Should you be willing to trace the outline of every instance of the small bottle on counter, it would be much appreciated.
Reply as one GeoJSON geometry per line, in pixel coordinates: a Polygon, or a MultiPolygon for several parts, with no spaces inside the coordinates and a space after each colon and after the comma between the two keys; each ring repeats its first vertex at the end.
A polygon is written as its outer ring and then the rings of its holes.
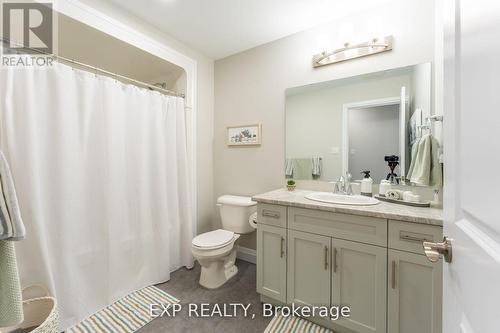
{"type": "Polygon", "coordinates": [[[431,202],[431,207],[438,208],[442,208],[443,206],[440,197],[439,192],[440,192],[439,188],[434,188],[433,191],[433,199],[431,202]]]}
{"type": "Polygon", "coordinates": [[[365,175],[361,182],[361,195],[372,197],[372,190],[373,180],[370,176],[370,171],[368,170],[360,172],[365,175]]]}
{"type": "Polygon", "coordinates": [[[385,198],[387,191],[391,190],[391,182],[388,180],[382,179],[379,186],[379,195],[385,198]]]}

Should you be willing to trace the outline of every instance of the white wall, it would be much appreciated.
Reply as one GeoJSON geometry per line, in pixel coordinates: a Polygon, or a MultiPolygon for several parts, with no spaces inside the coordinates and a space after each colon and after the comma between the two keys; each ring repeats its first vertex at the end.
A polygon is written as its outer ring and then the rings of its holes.
{"type": "MultiPolygon", "coordinates": [[[[283,161],[285,157],[284,140],[284,114],[285,90],[289,87],[324,81],[392,68],[425,62],[432,62],[434,58],[434,0],[409,0],[390,2],[384,6],[341,19],[327,25],[296,34],[215,62],[215,112],[214,145],[215,177],[214,189],[215,196],[227,193],[232,194],[251,195],[282,187],[284,183],[283,161]],[[394,35],[394,49],[390,52],[315,69],[311,65],[312,55],[321,51],[341,47],[345,41],[365,41],[375,36],[394,35]],[[228,148],[225,144],[225,129],[227,125],[251,124],[262,123],[263,133],[263,143],[261,147],[249,148],[228,148]]],[[[254,238],[244,237],[241,245],[255,247],[254,238]]]]}
{"type": "MultiPolygon", "coordinates": [[[[92,0],[83,0],[82,2],[133,29],[138,32],[148,36],[153,39],[196,61],[197,71],[196,85],[197,89],[197,153],[196,157],[197,171],[197,209],[198,217],[197,226],[198,232],[204,232],[212,229],[212,217],[214,204],[213,195],[213,158],[214,84],[214,64],[213,60],[205,56],[200,52],[190,48],[138,18],[132,14],[122,10],[104,1],[92,0]]],[[[184,80],[181,76],[180,81],[184,80]]]]}
{"type": "Polygon", "coordinates": [[[422,118],[430,117],[433,106],[432,101],[433,96],[431,86],[429,86],[429,82],[432,82],[432,72],[430,69],[431,64],[419,64],[413,68],[412,82],[410,87],[411,91],[410,95],[412,99],[411,102],[410,112],[410,116],[413,114],[414,110],[418,108],[422,109],[422,118]]]}

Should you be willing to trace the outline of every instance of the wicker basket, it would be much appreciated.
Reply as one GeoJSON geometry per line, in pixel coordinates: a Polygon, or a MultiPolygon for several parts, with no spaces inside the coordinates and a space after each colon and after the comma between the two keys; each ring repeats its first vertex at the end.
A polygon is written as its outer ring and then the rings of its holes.
{"type": "Polygon", "coordinates": [[[59,333],[59,318],[57,308],[57,303],[55,298],[50,296],[46,289],[37,285],[38,286],[33,286],[23,289],[23,301],[24,321],[20,324],[1,331],[4,332],[10,332],[18,330],[22,330],[23,332],[27,332],[26,329],[31,329],[30,333],[59,333]],[[28,298],[27,295],[35,293],[37,297],[32,296],[28,298]]]}

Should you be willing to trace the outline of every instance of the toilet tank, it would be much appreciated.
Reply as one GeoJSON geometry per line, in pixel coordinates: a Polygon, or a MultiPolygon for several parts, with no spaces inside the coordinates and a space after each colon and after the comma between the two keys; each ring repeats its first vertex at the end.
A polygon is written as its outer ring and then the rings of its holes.
{"type": "Polygon", "coordinates": [[[226,230],[241,234],[249,233],[255,230],[249,223],[249,217],[257,210],[257,203],[252,201],[250,197],[229,195],[223,195],[217,199],[217,205],[218,205],[222,223],[222,228],[226,230]]]}

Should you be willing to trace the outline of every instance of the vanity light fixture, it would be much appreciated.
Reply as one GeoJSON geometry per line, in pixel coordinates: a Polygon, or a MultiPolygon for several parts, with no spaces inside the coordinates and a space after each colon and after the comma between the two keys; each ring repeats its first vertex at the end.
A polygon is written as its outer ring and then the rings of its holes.
{"type": "Polygon", "coordinates": [[[343,48],[338,49],[330,52],[325,51],[319,54],[313,56],[313,66],[314,68],[323,66],[344,61],[366,56],[388,51],[392,50],[393,42],[393,35],[380,38],[374,38],[370,41],[361,43],[354,45],[350,45],[349,43],[345,43],[343,48]]]}

